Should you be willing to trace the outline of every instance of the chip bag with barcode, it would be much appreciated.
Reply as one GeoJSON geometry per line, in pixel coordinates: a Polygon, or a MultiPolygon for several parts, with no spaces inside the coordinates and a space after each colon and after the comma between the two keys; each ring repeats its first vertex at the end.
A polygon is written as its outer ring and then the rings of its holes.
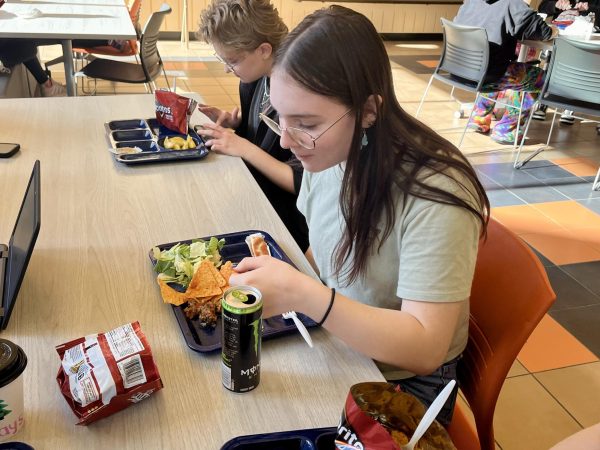
{"type": "Polygon", "coordinates": [[[79,420],[77,425],[86,425],[130,406],[146,398],[163,387],[162,381],[154,361],[149,344],[138,322],[133,322],[104,333],[86,336],[57,346],[56,349],[61,359],[61,366],[56,377],[63,396],[79,420]]]}

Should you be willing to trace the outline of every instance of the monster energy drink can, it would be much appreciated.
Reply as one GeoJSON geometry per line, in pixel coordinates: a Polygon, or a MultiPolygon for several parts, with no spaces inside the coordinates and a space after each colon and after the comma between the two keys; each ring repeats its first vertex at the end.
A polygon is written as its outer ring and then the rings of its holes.
{"type": "Polygon", "coordinates": [[[222,382],[227,389],[238,393],[250,391],[258,385],[260,380],[260,355],[262,332],[262,295],[256,288],[248,286],[237,286],[228,289],[224,292],[222,302],[222,382]]]}

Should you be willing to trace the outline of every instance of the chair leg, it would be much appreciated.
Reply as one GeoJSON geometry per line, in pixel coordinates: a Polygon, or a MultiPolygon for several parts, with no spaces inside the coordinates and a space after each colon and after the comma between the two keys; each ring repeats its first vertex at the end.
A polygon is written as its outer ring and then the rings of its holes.
{"type": "MultiPolygon", "coordinates": [[[[553,115],[551,126],[545,146],[541,147],[534,152],[522,161],[520,163],[518,160],[524,141],[524,138],[522,141],[517,154],[514,165],[514,169],[519,169],[523,167],[527,163],[543,151],[549,146],[549,143],[558,111],[556,110],[553,115]]],[[[528,119],[526,128],[524,133],[524,137],[525,137],[529,128],[533,116],[532,113],[528,119]]],[[[538,104],[536,103],[533,107],[534,107],[538,104]]]]}
{"type": "Polygon", "coordinates": [[[600,177],[600,167],[595,178],[594,182],[592,186],[592,191],[600,190],[600,181],[599,183],[600,177]]]}
{"type": "MultiPolygon", "coordinates": [[[[513,167],[516,169],[520,169],[529,159],[527,159],[523,162],[519,162],[519,159],[525,140],[533,115],[534,114],[531,114],[528,119],[526,125],[523,138],[518,148],[518,150],[513,167]]],[[[538,106],[539,102],[536,102],[532,107],[532,109],[534,109],[538,106]]]]}
{"type": "MultiPolygon", "coordinates": [[[[467,129],[472,119],[472,117],[475,111],[475,108],[473,107],[470,114],[464,129],[457,147],[460,148],[464,139],[467,129]]],[[[475,99],[474,104],[474,105],[478,103],[477,102],[480,96],[480,93],[478,92],[475,99]]]]}
{"type": "MultiPolygon", "coordinates": [[[[433,76],[431,76],[425,91],[423,95],[418,108],[416,112],[415,117],[416,118],[418,117],[425,99],[428,92],[428,90],[429,90],[433,80],[433,76]]],[[[455,88],[453,88],[452,93],[454,89],[455,88]]]]}
{"type": "MultiPolygon", "coordinates": [[[[513,145],[513,149],[516,150],[519,136],[520,127],[520,123],[522,115],[522,108],[524,99],[525,91],[522,91],[520,95],[519,113],[518,118],[516,131],[515,138],[513,145]]],[[[525,137],[526,136],[523,136],[523,141],[525,137]]]]}
{"type": "MultiPolygon", "coordinates": [[[[162,69],[163,75],[165,79],[167,86],[167,88],[170,92],[171,90],[171,89],[168,78],[166,72],[164,68],[164,66],[162,66],[162,69]]],[[[173,89],[173,92],[175,92],[175,89],[173,89]]]]}

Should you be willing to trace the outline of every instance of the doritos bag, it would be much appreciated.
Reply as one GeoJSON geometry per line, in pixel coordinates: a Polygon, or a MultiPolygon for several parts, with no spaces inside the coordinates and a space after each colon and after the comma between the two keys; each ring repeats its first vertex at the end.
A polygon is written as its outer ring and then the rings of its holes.
{"type": "MultiPolygon", "coordinates": [[[[400,391],[398,387],[390,383],[378,382],[367,382],[353,385],[348,394],[335,441],[336,449],[341,450],[400,450],[400,446],[407,444],[424,414],[426,409],[422,403],[413,395],[400,391]]],[[[456,450],[447,432],[438,422],[434,421],[428,430],[415,446],[415,450],[456,450]]]]}
{"type": "Polygon", "coordinates": [[[191,117],[197,105],[197,101],[166,90],[155,90],[155,99],[156,119],[163,125],[169,129],[185,135],[188,133],[189,123],[191,117]]]}
{"type": "Polygon", "coordinates": [[[78,418],[78,425],[86,425],[135,404],[161,389],[163,385],[146,338],[137,321],[122,326],[108,332],[82,337],[55,347],[62,361],[57,377],[57,382],[65,399],[78,418]]]}

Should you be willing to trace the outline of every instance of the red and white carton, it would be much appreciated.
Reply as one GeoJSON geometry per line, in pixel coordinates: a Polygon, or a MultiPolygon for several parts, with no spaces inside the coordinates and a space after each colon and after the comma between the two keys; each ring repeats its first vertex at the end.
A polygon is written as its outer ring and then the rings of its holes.
{"type": "Polygon", "coordinates": [[[77,425],[86,425],[130,406],[148,397],[164,387],[153,358],[149,344],[137,321],[119,327],[107,332],[79,338],[57,346],[56,349],[61,359],[61,365],[57,377],[57,381],[63,396],[79,420],[77,425]]]}

